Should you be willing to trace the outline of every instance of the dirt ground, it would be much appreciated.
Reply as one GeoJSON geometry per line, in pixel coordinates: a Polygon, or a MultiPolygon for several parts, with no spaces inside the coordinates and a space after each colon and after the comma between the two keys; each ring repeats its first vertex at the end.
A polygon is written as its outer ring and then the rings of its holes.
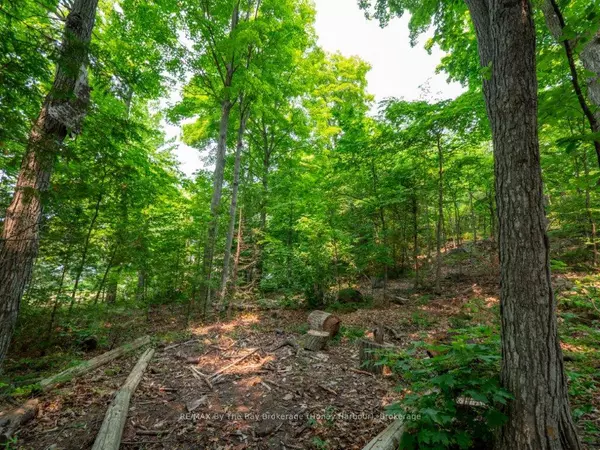
{"type": "MultiPolygon", "coordinates": [[[[477,283],[467,277],[448,274],[444,297],[412,292],[408,282],[391,282],[386,289],[387,304],[383,299],[383,290],[373,290],[375,308],[336,313],[342,320],[344,333],[323,352],[299,351],[291,345],[279,346],[287,340],[298,340],[306,328],[307,311],[274,310],[245,313],[228,322],[202,327],[190,327],[190,335],[186,340],[172,344],[160,344],[132,399],[121,445],[123,449],[360,449],[393,420],[384,415],[384,408],[398,399],[397,380],[392,376],[376,377],[359,371],[357,338],[378,323],[390,328],[385,339],[400,347],[419,339],[433,339],[449,328],[451,318],[461,318],[466,304],[476,297],[482,306],[481,314],[471,308],[469,320],[483,323],[489,319],[489,307],[497,303],[497,286],[493,278],[477,283]],[[203,376],[221,371],[220,376],[208,384],[203,376]]],[[[85,449],[91,447],[114,393],[125,380],[142,351],[137,351],[40,397],[42,408],[36,419],[19,432],[16,449],[85,449]]]]}

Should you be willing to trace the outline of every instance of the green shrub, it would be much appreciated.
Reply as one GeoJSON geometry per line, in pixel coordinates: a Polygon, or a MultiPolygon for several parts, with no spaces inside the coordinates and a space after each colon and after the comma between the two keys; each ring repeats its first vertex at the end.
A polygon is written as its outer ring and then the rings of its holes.
{"type": "Polygon", "coordinates": [[[563,273],[568,271],[568,265],[564,262],[559,260],[553,259],[550,262],[550,264],[552,272],[561,273],[563,273]]]}
{"type": "Polygon", "coordinates": [[[507,420],[502,410],[511,395],[500,387],[499,377],[500,343],[498,334],[488,327],[478,327],[459,331],[450,344],[433,346],[417,342],[412,348],[384,362],[395,371],[402,373],[403,377],[410,385],[407,394],[401,402],[390,407],[388,413],[414,419],[407,422],[400,448],[414,450],[491,448],[494,431],[507,420]],[[432,358],[415,358],[425,348],[437,355],[432,358]],[[475,405],[465,406],[465,399],[475,405]]]}
{"type": "Polygon", "coordinates": [[[351,326],[345,327],[347,326],[342,325],[339,332],[332,340],[335,342],[339,342],[343,338],[347,338],[351,343],[365,336],[365,330],[359,327],[351,326]]]}

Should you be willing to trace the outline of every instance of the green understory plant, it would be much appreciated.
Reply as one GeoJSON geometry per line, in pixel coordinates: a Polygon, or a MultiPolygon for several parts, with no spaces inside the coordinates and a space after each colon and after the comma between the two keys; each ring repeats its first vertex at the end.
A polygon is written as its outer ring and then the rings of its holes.
{"type": "Polygon", "coordinates": [[[476,327],[453,331],[451,342],[438,345],[429,345],[419,341],[405,352],[386,361],[409,385],[402,400],[388,409],[388,413],[407,418],[401,448],[408,450],[425,450],[491,448],[495,432],[506,420],[503,409],[511,395],[501,387],[499,378],[500,340],[497,331],[488,327],[476,327]],[[428,350],[433,357],[416,357],[428,350]]]}

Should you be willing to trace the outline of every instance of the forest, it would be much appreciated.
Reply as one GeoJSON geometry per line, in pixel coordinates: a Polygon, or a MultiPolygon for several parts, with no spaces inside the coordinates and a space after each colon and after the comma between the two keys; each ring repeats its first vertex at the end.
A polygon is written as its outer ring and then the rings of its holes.
{"type": "Polygon", "coordinates": [[[0,444],[6,449],[155,449],[574,450],[600,448],[600,187],[600,3],[596,0],[346,0],[369,20],[385,28],[408,16],[410,44],[444,52],[436,71],[463,88],[456,98],[439,98],[425,87],[416,100],[392,97],[377,101],[369,89],[370,64],[360,58],[323,50],[315,27],[316,7],[312,0],[0,0],[0,444]],[[203,157],[202,169],[185,174],[175,153],[182,144],[203,157]]]}

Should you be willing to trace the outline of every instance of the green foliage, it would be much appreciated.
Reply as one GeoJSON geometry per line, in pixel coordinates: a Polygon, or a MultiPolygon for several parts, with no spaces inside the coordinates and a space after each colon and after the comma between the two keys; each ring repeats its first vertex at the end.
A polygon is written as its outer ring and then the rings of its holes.
{"type": "Polygon", "coordinates": [[[345,339],[352,343],[365,336],[365,330],[362,328],[354,326],[349,326],[341,325],[339,332],[333,339],[334,342],[338,342],[345,339]]]}
{"type": "Polygon", "coordinates": [[[389,408],[388,413],[417,418],[406,422],[406,430],[400,448],[411,449],[423,449],[488,448],[492,446],[494,431],[505,422],[506,416],[501,412],[512,396],[500,387],[499,374],[499,337],[493,329],[480,327],[454,331],[452,343],[432,346],[419,343],[400,354],[387,357],[384,363],[403,376],[410,385],[401,402],[389,408]],[[433,358],[416,358],[424,347],[436,352],[433,358]],[[469,407],[463,403],[473,403],[469,407]]]}

